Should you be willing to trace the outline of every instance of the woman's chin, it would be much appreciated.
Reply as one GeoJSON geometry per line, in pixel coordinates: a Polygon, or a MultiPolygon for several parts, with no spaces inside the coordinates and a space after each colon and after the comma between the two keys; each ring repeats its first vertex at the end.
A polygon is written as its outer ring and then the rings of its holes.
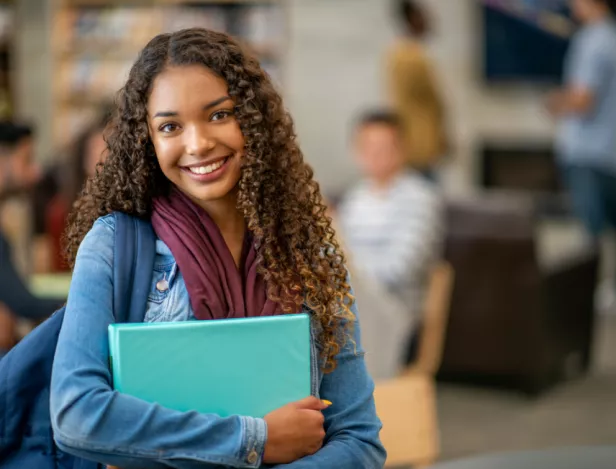
{"type": "Polygon", "coordinates": [[[237,195],[237,191],[234,190],[237,184],[233,184],[229,181],[219,181],[206,187],[200,186],[196,186],[192,184],[190,186],[178,187],[196,203],[200,205],[216,202],[227,202],[234,204],[236,203],[237,195]]]}

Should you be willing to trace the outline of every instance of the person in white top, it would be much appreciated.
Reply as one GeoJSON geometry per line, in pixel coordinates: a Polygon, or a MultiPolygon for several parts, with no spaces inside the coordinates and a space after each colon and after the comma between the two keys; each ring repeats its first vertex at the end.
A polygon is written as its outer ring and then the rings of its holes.
{"type": "Polygon", "coordinates": [[[396,115],[386,111],[367,113],[359,119],[354,136],[355,153],[363,178],[343,199],[338,210],[339,222],[343,240],[350,258],[358,304],[362,305],[364,344],[367,351],[366,363],[374,362],[371,372],[380,377],[387,377],[397,372],[410,357],[405,356],[409,343],[420,325],[429,275],[440,254],[443,236],[443,206],[441,197],[435,186],[421,174],[408,169],[404,156],[400,124],[396,115]]]}

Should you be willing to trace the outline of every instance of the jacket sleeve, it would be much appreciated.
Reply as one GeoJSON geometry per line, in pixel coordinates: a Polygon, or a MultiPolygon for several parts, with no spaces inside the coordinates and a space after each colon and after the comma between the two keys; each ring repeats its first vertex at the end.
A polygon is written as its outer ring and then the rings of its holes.
{"type": "Polygon", "coordinates": [[[192,412],[178,412],[113,391],[108,363],[108,327],[114,320],[112,311],[113,291],[112,281],[114,241],[114,219],[106,217],[97,221],[80,246],[75,267],[62,329],[59,338],[53,366],[50,403],[51,420],[56,444],[65,452],[84,458],[125,469],[142,468],[203,468],[222,465],[229,467],[259,467],[267,434],[266,423],[261,419],[238,416],[224,418],[192,412]]]}
{"type": "Polygon", "coordinates": [[[324,411],[326,436],[324,446],[315,454],[301,459],[289,464],[275,466],[280,469],[379,469],[383,467],[386,459],[386,452],[379,439],[379,433],[382,426],[377,416],[373,396],[374,384],[366,369],[360,338],[360,330],[355,302],[351,308],[356,318],[354,330],[354,340],[349,340],[337,357],[337,368],[332,372],[324,375],[319,391],[320,397],[331,401],[334,404],[324,411]]]}

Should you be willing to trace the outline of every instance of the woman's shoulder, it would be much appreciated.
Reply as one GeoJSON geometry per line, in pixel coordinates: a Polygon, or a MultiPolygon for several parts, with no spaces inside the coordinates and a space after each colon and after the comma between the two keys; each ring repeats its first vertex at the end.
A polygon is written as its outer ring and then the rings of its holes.
{"type": "Polygon", "coordinates": [[[102,216],[95,220],[93,225],[92,230],[97,229],[104,229],[101,227],[106,227],[105,229],[109,230],[109,229],[113,232],[115,229],[115,217],[113,213],[112,213],[102,216]]]}
{"type": "MultiPolygon", "coordinates": [[[[115,233],[118,225],[118,219],[115,212],[112,212],[96,219],[84,238],[81,244],[80,249],[84,246],[96,247],[99,244],[104,244],[113,246],[115,242],[115,233]]],[[[159,240],[157,240],[157,253],[158,249],[159,240]]],[[[160,254],[164,254],[167,252],[163,252],[160,254]]]]}
{"type": "Polygon", "coordinates": [[[117,222],[116,216],[116,212],[112,212],[102,216],[96,219],[90,231],[107,231],[113,233],[115,230],[117,222]]]}
{"type": "Polygon", "coordinates": [[[87,261],[107,264],[111,267],[114,253],[115,235],[115,228],[116,224],[114,214],[110,214],[97,218],[92,226],[80,243],[75,261],[75,269],[82,263],[87,261]]]}
{"type": "Polygon", "coordinates": [[[90,248],[95,249],[104,244],[113,244],[116,222],[115,217],[112,213],[107,215],[102,216],[95,220],[95,221],[81,243],[80,250],[90,248]]]}
{"type": "MultiPolygon", "coordinates": [[[[117,242],[123,242],[125,237],[121,239],[117,239],[116,232],[118,229],[118,223],[122,221],[112,212],[96,219],[89,230],[81,241],[78,250],[75,262],[75,266],[87,259],[105,263],[109,265],[113,265],[113,260],[117,242]]],[[[156,244],[157,254],[159,254],[158,241],[156,244]]]]}

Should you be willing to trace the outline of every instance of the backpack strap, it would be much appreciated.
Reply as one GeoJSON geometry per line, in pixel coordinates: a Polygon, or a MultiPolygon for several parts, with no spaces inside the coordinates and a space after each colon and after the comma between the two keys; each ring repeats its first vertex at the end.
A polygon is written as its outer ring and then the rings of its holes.
{"type": "Polygon", "coordinates": [[[115,240],[113,270],[113,282],[114,296],[113,305],[116,322],[142,322],[145,315],[145,307],[150,289],[156,250],[156,237],[150,222],[121,212],[114,212],[115,222],[115,240]]]}

